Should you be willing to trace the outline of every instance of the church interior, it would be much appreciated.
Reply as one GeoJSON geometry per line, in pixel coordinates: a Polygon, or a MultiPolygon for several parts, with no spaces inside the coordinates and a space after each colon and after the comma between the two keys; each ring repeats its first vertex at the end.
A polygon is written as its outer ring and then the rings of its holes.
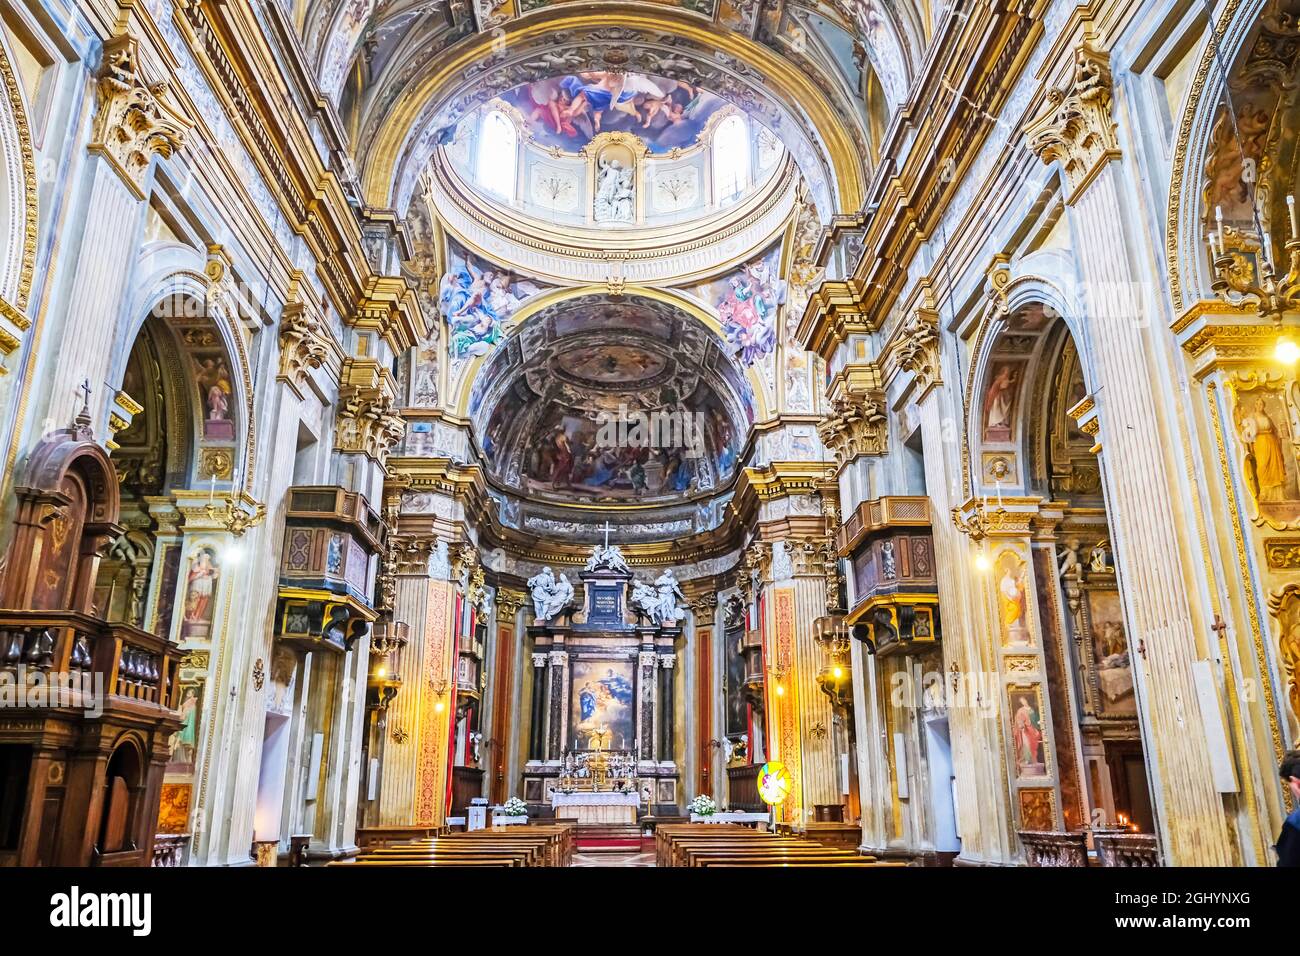
{"type": "Polygon", "coordinates": [[[1300,141],[1300,1],[1260,0],[0,0],[0,867],[806,866],[811,867],[1268,867],[1296,798],[1277,769],[1300,742],[1300,141]]]}

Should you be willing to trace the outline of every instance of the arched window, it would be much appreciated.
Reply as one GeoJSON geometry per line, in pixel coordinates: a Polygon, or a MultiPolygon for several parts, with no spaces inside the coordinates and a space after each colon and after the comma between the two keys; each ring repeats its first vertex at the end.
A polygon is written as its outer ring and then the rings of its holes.
{"type": "Polygon", "coordinates": [[[734,201],[750,186],[751,154],[748,126],[744,118],[738,115],[732,115],[724,120],[718,127],[713,139],[712,149],[714,186],[716,201],[720,207],[734,201]]]}
{"type": "Polygon", "coordinates": [[[512,121],[500,110],[493,110],[484,116],[480,129],[477,156],[476,178],[481,187],[509,200],[514,200],[518,157],[517,131],[512,121]]]}

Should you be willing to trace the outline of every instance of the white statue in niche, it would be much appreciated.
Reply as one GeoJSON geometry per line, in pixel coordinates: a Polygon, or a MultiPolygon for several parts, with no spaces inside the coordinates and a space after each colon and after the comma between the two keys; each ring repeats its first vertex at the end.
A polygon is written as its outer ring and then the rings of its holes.
{"type": "Polygon", "coordinates": [[[616,159],[601,160],[599,162],[594,207],[594,217],[597,222],[634,222],[633,168],[625,167],[616,159]]]}

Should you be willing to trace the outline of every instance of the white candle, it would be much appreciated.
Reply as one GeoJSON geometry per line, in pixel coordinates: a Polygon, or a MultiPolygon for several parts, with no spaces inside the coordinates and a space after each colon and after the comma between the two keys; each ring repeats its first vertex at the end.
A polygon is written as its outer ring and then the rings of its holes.
{"type": "Polygon", "coordinates": [[[1223,225],[1223,216],[1221,206],[1216,206],[1215,211],[1216,222],[1218,226],[1220,233],[1222,233],[1223,225]]]}
{"type": "Polygon", "coordinates": [[[1262,235],[1264,258],[1264,262],[1266,269],[1271,266],[1273,259],[1271,244],[1271,239],[1267,231],[1263,231],[1262,235]]]}
{"type": "Polygon", "coordinates": [[[209,504],[213,504],[215,492],[216,473],[214,469],[210,476],[210,481],[209,504]]]}
{"type": "Polygon", "coordinates": [[[1300,231],[1297,227],[1297,222],[1295,196],[1289,193],[1286,198],[1289,216],[1291,235],[1292,239],[1300,238],[1300,231]]]}

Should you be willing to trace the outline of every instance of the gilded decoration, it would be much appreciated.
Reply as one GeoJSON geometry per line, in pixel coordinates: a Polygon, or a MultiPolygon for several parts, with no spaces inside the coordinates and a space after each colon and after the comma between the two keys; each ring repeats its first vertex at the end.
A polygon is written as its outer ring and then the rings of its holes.
{"type": "Polygon", "coordinates": [[[935,385],[941,384],[940,367],[938,313],[930,308],[920,308],[899,328],[894,353],[899,367],[911,373],[918,389],[922,395],[935,385]]]}
{"type": "Polygon", "coordinates": [[[1118,142],[1111,113],[1112,88],[1108,53],[1097,48],[1088,38],[1075,51],[1072,79],[1065,88],[1048,90],[1046,111],[1024,127],[1030,147],[1047,163],[1059,161],[1065,173],[1073,200],[1105,164],[1118,155],[1118,142]]]}
{"type": "Polygon", "coordinates": [[[281,314],[279,333],[280,349],[279,376],[301,394],[300,388],[313,371],[322,367],[333,348],[333,342],[324,324],[313,305],[305,299],[307,285],[301,273],[295,272],[291,280],[289,296],[281,314]]]}
{"type": "Polygon", "coordinates": [[[391,373],[372,359],[353,357],[345,360],[340,383],[339,411],[336,426],[335,447],[339,452],[365,455],[381,465],[385,464],[391,451],[405,435],[406,423],[397,410],[391,373]]]}
{"type": "Polygon", "coordinates": [[[142,77],[138,60],[140,42],[128,33],[106,40],[97,87],[98,106],[90,149],[105,157],[139,199],[145,199],[144,179],[154,154],[168,158],[183,146],[189,123],[162,99],[168,88],[167,82],[148,83],[142,77]]]}
{"type": "MultiPolygon", "coordinates": [[[[34,268],[38,231],[38,190],[33,145],[22,94],[18,81],[4,49],[0,46],[0,71],[17,135],[17,144],[22,176],[22,246],[13,303],[8,302],[0,293],[0,314],[18,330],[27,330],[31,323],[24,311],[27,307],[34,268]]],[[[7,354],[19,348],[18,338],[0,328],[0,350],[7,354]]]]}
{"type": "Polygon", "coordinates": [[[1230,374],[1225,384],[1233,400],[1232,418],[1241,455],[1239,468],[1254,505],[1250,520],[1257,525],[1276,530],[1300,530],[1300,444],[1295,433],[1296,408],[1295,385],[1277,372],[1240,371],[1230,374]]]}
{"type": "Polygon", "coordinates": [[[825,446],[833,454],[838,471],[863,455],[884,455],[887,449],[887,417],[880,369],[874,364],[847,365],[833,380],[826,394],[832,410],[817,426],[818,435],[825,446]]]}
{"type": "Polygon", "coordinates": [[[1277,623],[1277,637],[1280,664],[1286,681],[1288,701],[1293,715],[1300,722],[1300,585],[1293,583],[1271,593],[1268,598],[1268,608],[1277,623]]]}

